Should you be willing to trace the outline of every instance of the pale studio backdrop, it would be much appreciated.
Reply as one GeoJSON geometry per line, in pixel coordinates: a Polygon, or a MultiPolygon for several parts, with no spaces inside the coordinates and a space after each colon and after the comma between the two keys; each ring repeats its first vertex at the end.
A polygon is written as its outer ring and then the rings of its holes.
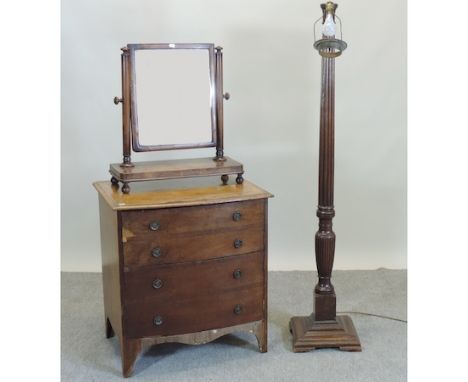
{"type": "MultiPolygon", "coordinates": [[[[320,57],[313,47],[313,23],[320,15],[319,0],[139,0],[62,0],[62,271],[100,271],[100,244],[97,194],[92,185],[92,181],[109,179],[108,164],[121,161],[121,108],[113,105],[112,98],[121,94],[120,71],[120,48],[128,43],[143,42],[211,42],[224,47],[224,85],[232,97],[225,105],[225,153],[244,163],[247,179],[272,192],[276,197],[270,200],[269,219],[269,269],[274,270],[315,269],[314,236],[317,229],[316,207],[317,197],[320,74],[320,57]]],[[[402,0],[355,0],[339,2],[338,13],[343,21],[344,38],[349,47],[336,62],[336,112],[335,229],[337,236],[335,269],[406,268],[406,2],[402,0]]],[[[134,159],[211,156],[214,152],[213,148],[187,151],[135,154],[134,159]]]]}

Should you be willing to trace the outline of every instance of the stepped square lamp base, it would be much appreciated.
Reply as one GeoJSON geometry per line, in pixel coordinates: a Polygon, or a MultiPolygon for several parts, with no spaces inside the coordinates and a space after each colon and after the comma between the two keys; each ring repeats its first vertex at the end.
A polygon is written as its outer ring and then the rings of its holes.
{"type": "Polygon", "coordinates": [[[292,317],[290,321],[290,328],[293,338],[293,352],[305,352],[321,348],[337,348],[344,351],[353,351],[357,352],[362,350],[359,338],[352,321],[349,316],[336,316],[336,320],[324,321],[316,321],[313,313],[309,316],[302,316],[292,317]]]}

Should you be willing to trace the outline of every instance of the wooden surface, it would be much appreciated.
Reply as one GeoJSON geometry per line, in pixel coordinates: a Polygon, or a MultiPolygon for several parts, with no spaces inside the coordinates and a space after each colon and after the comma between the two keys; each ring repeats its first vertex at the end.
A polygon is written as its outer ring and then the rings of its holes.
{"type": "Polygon", "coordinates": [[[336,315],[336,299],[334,290],[331,280],[334,258],[336,236],[333,230],[332,220],[335,214],[334,205],[334,86],[334,64],[335,59],[322,57],[322,85],[320,123],[319,170],[319,186],[317,215],[319,219],[319,228],[315,236],[315,244],[316,260],[319,279],[314,292],[315,315],[317,320],[334,320],[336,315]]]}
{"type": "Polygon", "coordinates": [[[267,212],[269,193],[250,183],[222,185],[206,180],[145,183],[126,196],[108,182],[98,182],[94,184],[99,193],[100,207],[106,336],[118,335],[121,346],[123,376],[131,376],[135,361],[144,344],[169,342],[202,343],[237,330],[246,331],[256,335],[260,352],[267,352],[267,212]],[[159,248],[158,255],[154,257],[154,248],[159,248]]]}
{"type": "Polygon", "coordinates": [[[200,233],[196,234],[171,234],[160,236],[156,234],[151,238],[145,240],[131,241],[124,243],[124,256],[125,272],[145,266],[153,264],[158,264],[177,263],[191,261],[207,260],[223,256],[239,255],[257,251],[263,250],[263,227],[259,227],[254,229],[245,229],[226,231],[217,231],[207,234],[200,233]],[[161,253],[159,257],[155,258],[152,254],[153,248],[159,248],[161,253]],[[234,247],[235,240],[242,240],[242,245],[238,248],[234,247]]]}
{"type": "Polygon", "coordinates": [[[130,128],[131,121],[130,117],[131,113],[130,108],[130,79],[131,71],[129,53],[127,48],[122,48],[121,60],[122,80],[122,133],[123,155],[123,164],[127,165],[131,165],[131,126],[130,128]]]}
{"type": "Polygon", "coordinates": [[[123,182],[131,182],[147,180],[158,180],[167,179],[218,175],[243,173],[243,165],[240,163],[228,157],[224,157],[226,161],[216,161],[211,157],[209,158],[181,159],[156,161],[134,162],[134,167],[123,167],[118,163],[111,164],[109,171],[114,177],[123,182]]]}
{"type": "Polygon", "coordinates": [[[262,320],[261,331],[257,338],[260,350],[261,353],[267,352],[268,347],[267,343],[268,343],[268,303],[268,199],[263,199],[264,207],[264,260],[263,264],[264,284],[264,291],[263,310],[264,314],[262,320]]]}
{"type": "Polygon", "coordinates": [[[128,241],[135,240],[148,235],[153,236],[157,233],[160,237],[166,234],[183,234],[205,232],[215,230],[236,230],[240,228],[263,227],[264,213],[264,205],[262,200],[250,200],[243,202],[234,202],[210,205],[151,210],[137,211],[126,211],[122,213],[123,225],[129,236],[128,241]],[[149,224],[154,221],[159,222],[159,227],[157,231],[151,231],[149,224]],[[234,218],[234,213],[240,214],[237,221],[234,218]]]}
{"type": "MultiPolygon", "coordinates": [[[[216,147],[216,138],[220,127],[217,122],[219,118],[217,105],[220,96],[222,101],[222,95],[218,94],[219,85],[217,85],[218,77],[216,71],[214,43],[178,43],[174,44],[160,43],[146,43],[138,44],[127,44],[127,48],[129,52],[129,60],[130,68],[128,85],[130,93],[130,97],[131,111],[130,109],[131,123],[130,127],[132,134],[132,145],[135,152],[155,151],[166,150],[183,149],[209,147],[216,147]],[[157,49],[173,50],[176,49],[200,49],[207,50],[209,61],[209,78],[210,86],[213,92],[214,102],[210,105],[211,113],[211,138],[210,142],[196,142],[180,144],[165,144],[161,145],[156,142],[150,145],[144,145],[140,143],[139,136],[138,114],[137,83],[136,79],[138,74],[136,73],[135,50],[155,50],[157,49]]],[[[180,113],[184,112],[182,105],[179,105],[180,113]]]]}
{"type": "Polygon", "coordinates": [[[241,186],[232,181],[226,185],[221,184],[220,179],[210,178],[203,178],[201,179],[184,179],[171,181],[135,183],[130,194],[124,194],[109,182],[104,181],[94,183],[94,186],[113,210],[152,209],[212,204],[268,198],[274,196],[250,182],[245,181],[241,186]]]}
{"type": "Polygon", "coordinates": [[[142,344],[145,346],[151,346],[157,344],[176,342],[191,345],[200,345],[205,344],[227,334],[242,332],[252,333],[256,336],[258,341],[260,342],[261,332],[263,326],[261,321],[255,321],[244,324],[234,325],[234,326],[208,330],[195,333],[170,336],[154,336],[141,339],[142,344]]]}
{"type": "Polygon", "coordinates": [[[184,207],[167,209],[128,211],[122,212],[122,240],[124,255],[125,271],[148,265],[175,263],[216,258],[221,256],[238,255],[263,250],[264,242],[264,200],[253,200],[251,201],[225,203],[213,205],[184,207]],[[149,227],[150,223],[156,221],[160,224],[157,231],[152,231],[149,227]],[[242,244],[239,248],[234,245],[236,240],[241,240],[242,244]],[[156,248],[160,254],[156,257],[152,254],[156,248]],[[235,213],[239,214],[238,221],[233,218],[235,213]]]}
{"type": "Polygon", "coordinates": [[[123,267],[121,266],[119,244],[121,241],[119,236],[118,221],[117,213],[112,210],[100,195],[99,197],[100,219],[101,249],[104,305],[106,332],[106,337],[109,338],[116,334],[121,338],[122,334],[122,295],[121,291],[122,271],[123,267]]]}
{"type": "MultiPolygon", "coordinates": [[[[171,305],[173,301],[188,302],[192,299],[195,291],[199,294],[205,294],[209,296],[234,290],[247,289],[263,285],[263,251],[239,256],[230,256],[201,262],[159,265],[144,268],[138,271],[129,272],[124,275],[125,283],[125,302],[140,303],[145,306],[157,306],[163,308],[167,305],[171,305]],[[161,280],[161,287],[155,289],[152,284],[154,280],[161,280]],[[234,275],[235,270],[240,270],[240,275],[237,279],[234,275]]],[[[194,312],[198,312],[195,307],[194,312]]]]}
{"type": "Polygon", "coordinates": [[[293,336],[293,352],[305,352],[321,348],[336,348],[347,351],[361,351],[361,347],[359,339],[351,319],[349,316],[337,316],[336,320],[328,321],[315,321],[314,315],[303,317],[293,317],[290,322],[290,330],[293,336]]]}
{"type": "Polygon", "coordinates": [[[262,286],[253,286],[253,287],[224,292],[198,293],[193,293],[192,298],[188,301],[175,300],[170,303],[149,307],[142,303],[127,303],[126,328],[125,335],[131,338],[138,338],[159,335],[170,335],[191,333],[245,323],[262,319],[263,311],[262,306],[263,290],[262,286]],[[153,318],[158,315],[162,317],[163,322],[160,326],[153,325],[153,318]],[[242,311],[239,315],[233,312],[237,305],[241,305],[242,311]]]}
{"type": "Polygon", "coordinates": [[[215,49],[215,87],[214,85],[215,95],[216,125],[216,158],[221,160],[225,160],[224,153],[224,101],[223,78],[223,58],[222,47],[218,46],[215,49]]]}

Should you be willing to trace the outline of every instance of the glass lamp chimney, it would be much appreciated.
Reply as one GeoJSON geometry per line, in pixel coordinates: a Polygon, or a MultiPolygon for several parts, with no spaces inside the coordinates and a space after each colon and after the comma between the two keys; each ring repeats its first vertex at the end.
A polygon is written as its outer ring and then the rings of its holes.
{"type": "Polygon", "coordinates": [[[323,24],[322,28],[322,32],[323,36],[328,37],[334,37],[336,33],[336,25],[334,21],[333,16],[331,13],[327,13],[327,15],[323,24]]]}

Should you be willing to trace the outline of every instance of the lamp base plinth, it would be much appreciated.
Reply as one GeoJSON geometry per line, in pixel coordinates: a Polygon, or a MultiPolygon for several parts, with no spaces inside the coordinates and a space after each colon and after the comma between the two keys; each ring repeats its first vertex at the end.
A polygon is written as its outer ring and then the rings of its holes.
{"type": "Polygon", "coordinates": [[[314,292],[314,317],[315,321],[322,321],[335,320],[336,314],[336,297],[335,293],[327,294],[321,294],[314,292]]]}
{"type": "Polygon", "coordinates": [[[361,344],[353,323],[349,316],[336,316],[335,320],[323,321],[316,321],[313,313],[309,316],[292,317],[289,324],[293,339],[293,352],[305,352],[321,348],[337,348],[344,351],[361,351],[361,344]]]}

